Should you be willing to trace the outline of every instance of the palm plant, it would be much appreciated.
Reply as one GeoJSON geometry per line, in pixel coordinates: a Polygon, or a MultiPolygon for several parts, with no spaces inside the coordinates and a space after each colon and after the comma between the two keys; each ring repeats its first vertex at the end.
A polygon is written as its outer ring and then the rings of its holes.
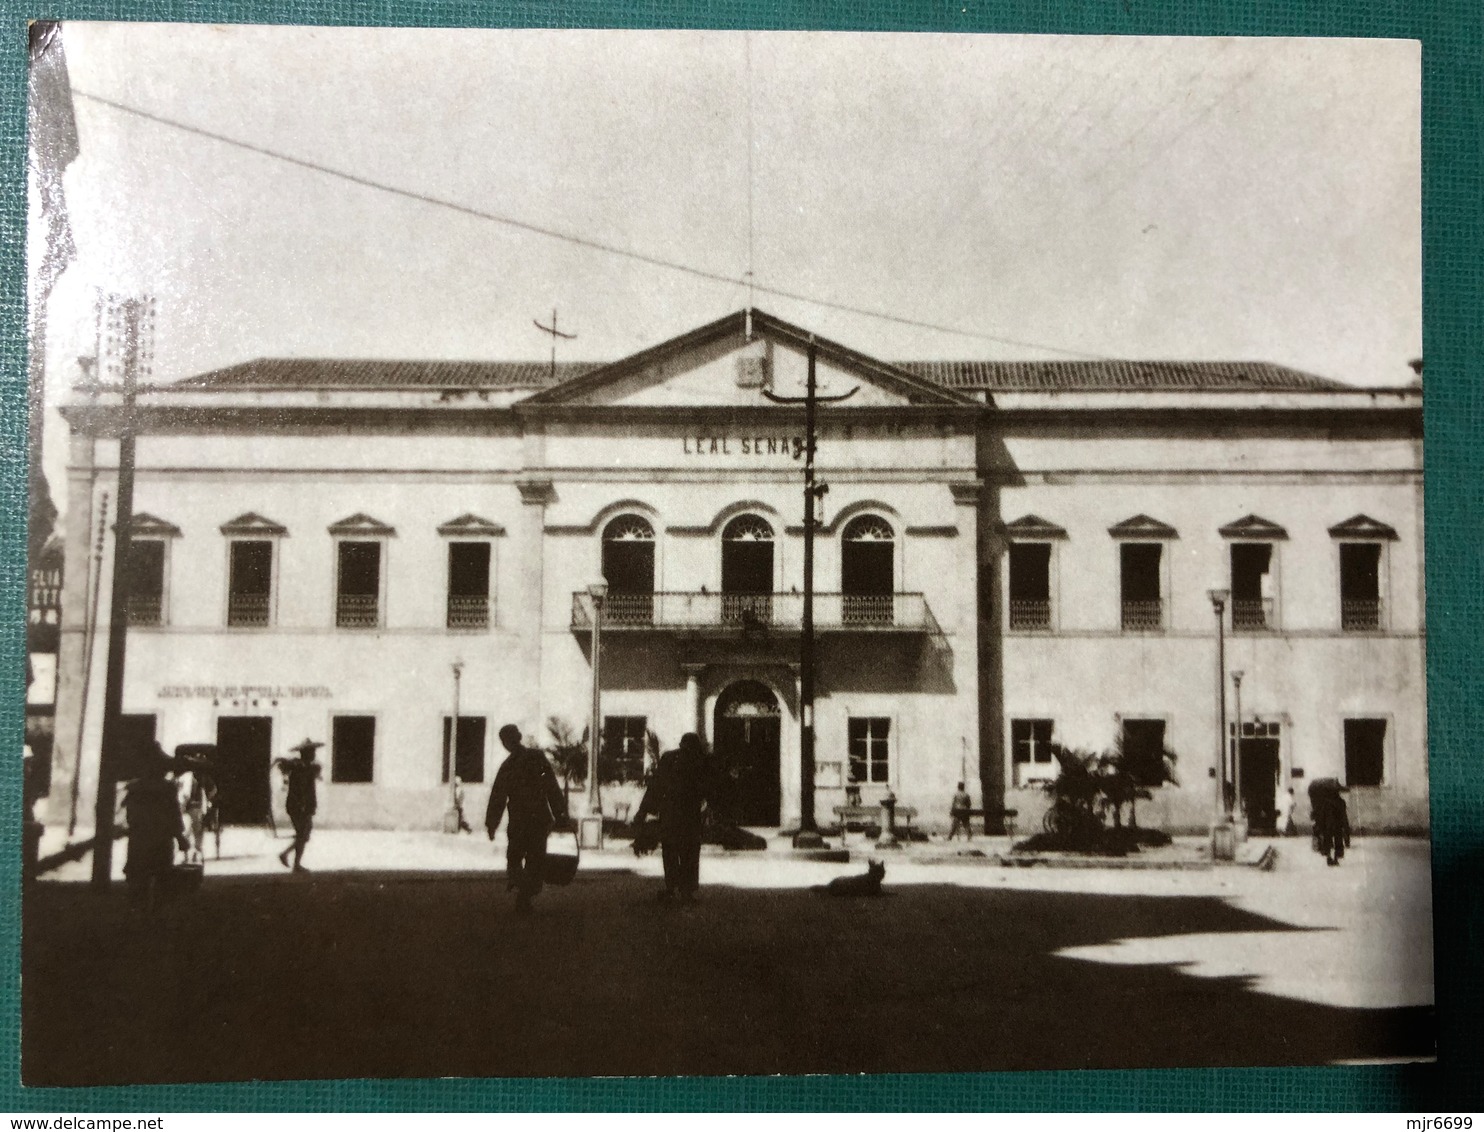
{"type": "Polygon", "coordinates": [[[585,728],[579,738],[570,724],[560,717],[552,715],[547,722],[547,728],[553,743],[545,749],[563,780],[564,792],[569,793],[574,783],[580,787],[586,783],[588,760],[587,744],[588,732],[585,728]]]}

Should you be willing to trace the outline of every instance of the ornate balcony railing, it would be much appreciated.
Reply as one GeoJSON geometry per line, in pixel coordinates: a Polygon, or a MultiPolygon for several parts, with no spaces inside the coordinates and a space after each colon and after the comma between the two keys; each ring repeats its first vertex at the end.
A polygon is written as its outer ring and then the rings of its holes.
{"type": "Polygon", "coordinates": [[[487,629],[490,624],[490,599],[486,596],[449,595],[447,599],[446,626],[451,629],[472,630],[487,629]]]}
{"type": "Polygon", "coordinates": [[[721,594],[721,616],[723,624],[739,626],[745,628],[751,626],[763,627],[771,625],[773,621],[773,595],[766,593],[748,594],[721,594]]]}
{"type": "MultiPolygon", "coordinates": [[[[726,594],[672,591],[649,594],[608,594],[603,603],[604,630],[731,631],[772,630],[795,633],[802,628],[803,594],[792,593],[726,594]]],[[[856,595],[833,592],[815,594],[814,617],[816,628],[823,631],[875,631],[939,633],[939,628],[922,593],[900,593],[885,595],[856,595]]],[[[586,591],[573,593],[571,629],[588,632],[592,626],[593,599],[586,591]]]]}
{"type": "Polygon", "coordinates": [[[229,596],[228,613],[228,625],[232,627],[265,627],[269,624],[270,602],[270,594],[258,594],[234,593],[229,596]]]}
{"type": "Polygon", "coordinates": [[[610,594],[604,600],[604,613],[605,623],[617,626],[648,626],[653,624],[655,609],[655,595],[651,593],[645,594],[610,594]]]}
{"type": "Polygon", "coordinates": [[[337,600],[337,627],[359,629],[379,627],[379,598],[374,595],[339,594],[337,600]]]}
{"type": "Polygon", "coordinates": [[[1009,630],[1014,631],[1048,631],[1052,628],[1051,617],[1051,604],[1049,600],[1010,600],[1009,605],[1009,630]]]}
{"type": "Polygon", "coordinates": [[[1233,631],[1240,632],[1266,631],[1275,628],[1273,599],[1233,599],[1231,606],[1231,626],[1233,631]]]}
{"type": "Polygon", "coordinates": [[[1357,600],[1341,600],[1341,631],[1352,632],[1377,631],[1381,628],[1382,604],[1380,598],[1357,600]]]}
{"type": "Polygon", "coordinates": [[[1122,604],[1122,627],[1124,631],[1142,632],[1161,631],[1164,627],[1164,602],[1160,600],[1150,600],[1132,601],[1124,600],[1122,604]]]}
{"type": "Polygon", "coordinates": [[[158,626],[162,624],[163,606],[161,597],[132,595],[127,599],[127,621],[130,626],[158,626]]]}

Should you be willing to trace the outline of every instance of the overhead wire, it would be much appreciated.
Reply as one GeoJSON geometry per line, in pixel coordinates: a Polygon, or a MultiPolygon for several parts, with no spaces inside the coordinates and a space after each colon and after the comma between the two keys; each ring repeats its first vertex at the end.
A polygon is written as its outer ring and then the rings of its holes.
{"type": "MultiPolygon", "coordinates": [[[[555,228],[379,181],[373,178],[300,157],[139,108],[132,105],[74,88],[74,96],[136,117],[360,186],[577,246],[727,286],[748,285],[747,278],[699,267],[555,228]]],[[[750,290],[831,310],[910,327],[1089,360],[1116,360],[1103,355],[1068,347],[911,318],[881,310],[814,296],[753,279],[750,290]]]]}

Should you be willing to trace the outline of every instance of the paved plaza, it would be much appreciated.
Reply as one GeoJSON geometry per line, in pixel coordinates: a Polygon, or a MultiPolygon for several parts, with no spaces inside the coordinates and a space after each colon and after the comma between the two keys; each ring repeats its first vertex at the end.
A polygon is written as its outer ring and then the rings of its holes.
{"type": "Polygon", "coordinates": [[[1421,840],[1358,838],[1341,868],[1328,869],[1303,838],[1281,840],[1272,870],[1240,866],[1169,869],[1004,868],[994,862],[1005,841],[975,840],[985,858],[954,858],[941,841],[888,856],[885,896],[837,900],[813,888],[863,865],[798,860],[785,852],[705,855],[698,905],[661,905],[658,857],[637,859],[622,845],[586,855],[576,884],[542,894],[533,918],[517,919],[504,889],[502,843],[427,833],[316,831],[302,876],[281,869],[267,831],[229,829],[201,889],[144,920],[128,908],[120,885],[101,896],[86,885],[87,859],[55,868],[26,897],[23,979],[23,1071],[27,1084],[64,1084],[268,1078],[814,1073],[1316,1063],[1427,1058],[1431,1054],[1432,950],[1428,846],[1421,840]]]}

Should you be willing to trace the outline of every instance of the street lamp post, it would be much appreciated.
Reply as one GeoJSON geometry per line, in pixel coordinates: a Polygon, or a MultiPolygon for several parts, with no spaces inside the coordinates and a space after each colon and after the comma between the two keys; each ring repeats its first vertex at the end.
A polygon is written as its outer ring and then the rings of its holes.
{"type": "Polygon", "coordinates": [[[1212,853],[1214,858],[1231,859],[1235,854],[1235,840],[1226,798],[1226,755],[1227,729],[1225,687],[1226,680],[1224,646],[1224,630],[1225,610],[1230,594],[1228,590],[1214,589],[1207,592],[1216,615],[1218,641],[1216,683],[1218,710],[1218,724],[1215,765],[1216,775],[1216,805],[1212,833],[1212,853]]]}
{"type": "Polygon", "coordinates": [[[453,714],[450,726],[448,753],[449,808],[445,817],[445,832],[457,835],[460,828],[460,818],[458,792],[458,730],[461,708],[461,677],[463,666],[463,661],[456,661],[452,663],[453,683],[453,714]]]}
{"type": "Polygon", "coordinates": [[[1234,816],[1234,823],[1238,842],[1246,839],[1247,821],[1241,787],[1243,728],[1243,719],[1241,693],[1241,687],[1244,674],[1243,670],[1233,670],[1232,675],[1235,703],[1235,740],[1232,748],[1234,816]]]}
{"type": "Polygon", "coordinates": [[[588,784],[586,811],[581,822],[580,839],[585,848],[602,848],[602,816],[598,782],[598,768],[601,737],[601,633],[604,604],[609,587],[605,580],[589,584],[588,589],[592,604],[592,623],[590,643],[592,679],[587,778],[588,784]]]}

